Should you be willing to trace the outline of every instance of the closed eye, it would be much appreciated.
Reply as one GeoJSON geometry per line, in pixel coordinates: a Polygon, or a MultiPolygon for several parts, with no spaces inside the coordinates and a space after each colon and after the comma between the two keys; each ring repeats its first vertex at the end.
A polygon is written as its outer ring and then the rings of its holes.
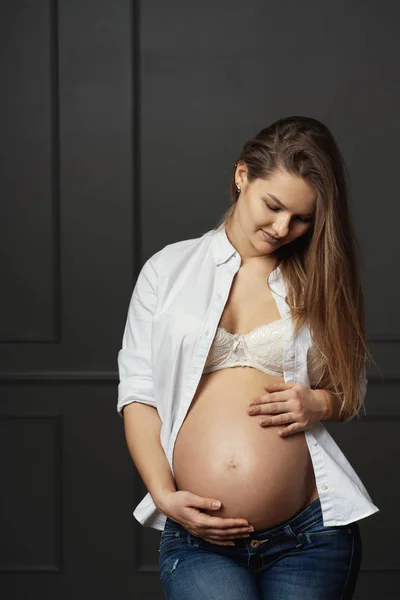
{"type": "MultiPolygon", "coordinates": [[[[307,223],[312,221],[312,217],[302,217],[299,215],[297,215],[297,218],[302,222],[307,223]]],[[[277,212],[283,209],[279,208],[281,207],[274,207],[270,206],[267,202],[265,202],[266,206],[273,212],[277,212]]]]}

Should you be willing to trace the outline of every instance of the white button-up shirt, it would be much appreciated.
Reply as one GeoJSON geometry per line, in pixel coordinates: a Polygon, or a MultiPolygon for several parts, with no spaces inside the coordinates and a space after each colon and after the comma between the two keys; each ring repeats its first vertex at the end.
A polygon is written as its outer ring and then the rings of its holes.
{"type": "MultiPolygon", "coordinates": [[[[173,474],[172,456],[175,442],[198,386],[211,345],[226,304],[234,277],[241,265],[241,257],[229,240],[223,225],[205,233],[200,237],[169,244],[149,258],[141,269],[131,297],[121,348],[118,354],[119,383],[117,409],[120,416],[122,407],[132,402],[140,402],[156,407],[162,422],[160,440],[173,474]]],[[[325,526],[346,524],[368,517],[379,510],[373,503],[365,487],[345,456],[322,423],[318,422],[304,432],[312,462],[325,526]]],[[[286,288],[279,266],[269,276],[268,281],[284,325],[284,356],[283,367],[284,381],[310,385],[308,352],[311,347],[310,329],[305,325],[293,339],[293,323],[286,300],[286,288]]],[[[151,496],[148,492],[132,514],[143,525],[163,531],[166,517],[155,505],[151,496]]],[[[360,395],[364,398],[368,381],[364,373],[360,381],[360,395]]]]}

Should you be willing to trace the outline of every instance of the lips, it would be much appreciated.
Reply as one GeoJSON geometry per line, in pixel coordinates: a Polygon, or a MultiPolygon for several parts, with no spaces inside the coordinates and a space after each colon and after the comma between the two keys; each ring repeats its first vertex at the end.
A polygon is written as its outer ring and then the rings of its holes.
{"type": "Polygon", "coordinates": [[[270,243],[275,244],[275,245],[280,243],[280,240],[276,238],[275,238],[263,230],[260,230],[264,233],[265,237],[270,243]]]}

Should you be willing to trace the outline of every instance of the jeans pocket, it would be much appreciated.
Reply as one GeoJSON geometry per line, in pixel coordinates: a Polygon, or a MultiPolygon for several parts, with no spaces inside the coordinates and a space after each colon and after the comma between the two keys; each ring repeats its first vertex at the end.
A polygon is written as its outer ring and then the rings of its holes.
{"type": "Polygon", "coordinates": [[[168,529],[164,529],[161,533],[160,539],[159,542],[159,546],[160,550],[166,546],[171,544],[180,540],[182,534],[181,531],[175,529],[169,528],[168,529]]]}
{"type": "Polygon", "coordinates": [[[297,533],[300,538],[305,540],[308,543],[322,542],[322,540],[332,540],[334,539],[351,540],[354,530],[355,524],[328,526],[324,526],[322,518],[319,519],[309,526],[297,533]]]}

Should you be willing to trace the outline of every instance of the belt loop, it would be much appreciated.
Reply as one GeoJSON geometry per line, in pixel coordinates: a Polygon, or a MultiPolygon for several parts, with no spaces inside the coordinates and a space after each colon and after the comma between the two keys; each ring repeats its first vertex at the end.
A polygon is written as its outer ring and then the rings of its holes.
{"type": "Polygon", "coordinates": [[[303,546],[303,542],[300,538],[293,530],[289,523],[288,524],[284,526],[285,533],[290,537],[296,542],[296,548],[299,548],[303,546]]]}

